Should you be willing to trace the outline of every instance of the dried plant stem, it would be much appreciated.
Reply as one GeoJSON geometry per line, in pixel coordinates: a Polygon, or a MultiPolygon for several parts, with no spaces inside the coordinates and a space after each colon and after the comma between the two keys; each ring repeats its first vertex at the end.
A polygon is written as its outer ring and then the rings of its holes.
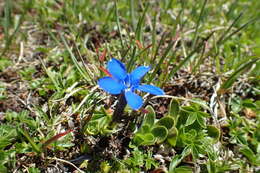
{"type": "Polygon", "coordinates": [[[86,173],[77,167],[77,166],[70,162],[59,158],[53,157],[49,157],[46,159],[53,160],[54,160],[68,164],[72,166],[78,171],[81,173],[86,173]]]}

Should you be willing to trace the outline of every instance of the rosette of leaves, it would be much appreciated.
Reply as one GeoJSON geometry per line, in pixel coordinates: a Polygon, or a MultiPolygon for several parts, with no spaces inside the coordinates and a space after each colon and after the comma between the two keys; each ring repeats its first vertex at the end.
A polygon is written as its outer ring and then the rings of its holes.
{"type": "MultiPolygon", "coordinates": [[[[219,140],[220,136],[220,130],[216,127],[212,125],[207,125],[206,120],[211,117],[210,116],[207,112],[203,111],[200,105],[196,103],[193,103],[189,106],[183,106],[179,107],[179,112],[175,117],[176,124],[176,128],[180,131],[179,137],[183,134],[185,137],[185,133],[188,133],[195,130],[199,135],[200,131],[204,131],[206,133],[205,135],[211,139],[213,143],[217,142],[219,140]]],[[[184,147],[183,142],[181,138],[177,138],[177,145],[181,147],[184,147]]]]}
{"type": "Polygon", "coordinates": [[[157,143],[158,144],[164,142],[167,138],[168,136],[171,132],[174,127],[174,118],[170,116],[166,116],[160,119],[156,119],[156,115],[154,110],[151,106],[147,106],[146,109],[149,113],[146,114],[144,118],[143,122],[140,128],[136,134],[135,135],[133,140],[134,142],[137,146],[144,145],[153,145],[157,143]]]}
{"type": "Polygon", "coordinates": [[[207,125],[207,120],[211,117],[205,110],[200,101],[194,100],[194,102],[191,102],[189,106],[180,106],[176,100],[172,100],[169,114],[173,117],[176,123],[175,126],[178,132],[174,139],[175,139],[174,143],[169,142],[172,146],[176,146],[180,148],[185,148],[190,150],[190,152],[194,159],[196,159],[203,155],[208,155],[213,161],[216,154],[211,146],[218,141],[220,136],[220,132],[219,129],[212,125],[207,125]]]}

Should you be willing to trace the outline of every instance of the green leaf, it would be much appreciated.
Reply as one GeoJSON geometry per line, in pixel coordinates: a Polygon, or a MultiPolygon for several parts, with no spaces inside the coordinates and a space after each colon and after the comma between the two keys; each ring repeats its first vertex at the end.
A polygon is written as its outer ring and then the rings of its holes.
{"type": "Polygon", "coordinates": [[[209,136],[214,139],[214,142],[218,142],[218,141],[220,137],[220,130],[214,126],[210,125],[208,126],[207,127],[207,131],[209,136]]]}
{"type": "Polygon", "coordinates": [[[174,169],[174,173],[192,173],[193,171],[191,167],[185,166],[181,166],[179,167],[174,169]]]}
{"type": "Polygon", "coordinates": [[[32,168],[28,168],[29,173],[40,173],[41,171],[37,168],[30,167],[32,168]]]}
{"type": "Polygon", "coordinates": [[[12,61],[8,59],[0,57],[0,72],[3,71],[8,67],[12,65],[12,61]]]}
{"type": "Polygon", "coordinates": [[[161,143],[162,142],[166,139],[168,135],[168,131],[166,127],[164,126],[155,126],[151,131],[151,132],[154,136],[155,138],[156,136],[157,143],[161,143]]]}
{"type": "Polygon", "coordinates": [[[196,112],[192,112],[194,113],[189,114],[187,121],[186,120],[185,126],[188,126],[192,124],[196,121],[197,117],[197,113],[196,112]]]}
{"type": "Polygon", "coordinates": [[[200,111],[197,111],[197,115],[198,114],[203,117],[208,118],[206,117],[210,117],[210,115],[208,113],[200,111]]]}
{"type": "Polygon", "coordinates": [[[110,164],[105,161],[103,161],[102,163],[101,161],[100,168],[102,171],[102,173],[109,173],[109,172],[111,168],[111,166],[109,165],[110,164]]]}
{"type": "Polygon", "coordinates": [[[0,172],[4,172],[2,173],[7,172],[8,172],[6,167],[0,163],[0,172]]]}
{"type": "Polygon", "coordinates": [[[173,127],[175,128],[170,129],[168,132],[167,142],[172,146],[175,146],[177,141],[178,133],[178,132],[177,128],[173,127]]]}
{"type": "Polygon", "coordinates": [[[110,132],[107,127],[111,121],[111,116],[107,114],[106,114],[104,110],[94,113],[94,114],[90,121],[84,126],[84,132],[87,134],[93,135],[102,134],[110,133],[110,132]]]}
{"type": "Polygon", "coordinates": [[[177,130],[178,129],[183,126],[184,126],[186,122],[189,115],[189,113],[185,112],[187,111],[181,110],[178,116],[177,122],[175,126],[176,126],[177,130]]]}
{"type": "Polygon", "coordinates": [[[242,101],[242,106],[249,108],[253,108],[251,109],[257,108],[257,105],[252,101],[254,100],[248,99],[242,101]]]}
{"type": "Polygon", "coordinates": [[[41,148],[35,143],[29,135],[27,131],[21,128],[18,128],[18,131],[28,140],[31,145],[33,150],[37,153],[39,154],[41,152],[41,148]]]}
{"type": "Polygon", "coordinates": [[[11,142],[16,139],[17,134],[16,130],[13,126],[5,125],[4,124],[0,126],[0,150],[5,148],[7,146],[13,143],[11,142]]]}
{"type": "Polygon", "coordinates": [[[189,112],[197,112],[196,108],[197,109],[195,106],[184,106],[182,107],[181,107],[183,111],[191,113],[189,112]]]}
{"type": "Polygon", "coordinates": [[[177,116],[179,113],[180,108],[179,103],[176,99],[172,99],[170,103],[169,111],[169,115],[174,117],[178,117],[177,116]]]}
{"type": "Polygon", "coordinates": [[[152,106],[148,105],[148,107],[147,105],[145,109],[150,113],[148,113],[146,114],[143,121],[143,124],[146,124],[152,126],[154,124],[155,120],[156,114],[152,106]]]}
{"type": "Polygon", "coordinates": [[[145,124],[141,126],[143,127],[140,128],[140,133],[145,134],[145,133],[149,133],[151,129],[151,126],[147,125],[149,124],[145,124]]]}
{"type": "Polygon", "coordinates": [[[143,137],[142,139],[142,134],[135,134],[134,138],[133,139],[134,144],[138,146],[140,146],[144,141],[143,137]]]}
{"type": "Polygon", "coordinates": [[[143,145],[151,145],[155,144],[156,140],[154,136],[152,135],[154,134],[149,133],[143,134],[137,133],[139,134],[136,134],[133,140],[136,145],[138,146],[143,145]]]}
{"type": "Polygon", "coordinates": [[[169,173],[174,173],[175,168],[178,166],[185,157],[191,153],[191,151],[189,147],[185,147],[181,154],[176,154],[173,158],[169,166],[169,173]]]}
{"type": "Polygon", "coordinates": [[[199,158],[199,155],[200,153],[197,147],[198,146],[193,145],[192,147],[191,145],[191,148],[192,152],[191,150],[193,158],[195,159],[199,158]]]}
{"type": "Polygon", "coordinates": [[[144,141],[143,141],[142,145],[153,145],[154,144],[156,139],[155,138],[152,133],[148,133],[142,136],[142,137],[144,141]]]}
{"type": "Polygon", "coordinates": [[[169,116],[166,116],[160,119],[160,120],[156,122],[156,125],[163,126],[164,126],[168,129],[171,129],[174,125],[174,119],[173,118],[169,116]]]}
{"type": "Polygon", "coordinates": [[[197,121],[201,127],[206,128],[206,121],[204,117],[198,114],[197,115],[197,121]]]}
{"type": "Polygon", "coordinates": [[[260,166],[260,159],[258,158],[257,157],[253,151],[247,146],[243,146],[239,151],[244,155],[245,155],[250,162],[255,165],[260,166]]]}
{"type": "Polygon", "coordinates": [[[145,6],[145,8],[141,17],[140,15],[140,18],[139,18],[135,32],[136,36],[136,39],[140,41],[142,40],[142,32],[143,34],[142,29],[142,27],[144,23],[146,14],[149,7],[150,3],[146,3],[145,6]]]}

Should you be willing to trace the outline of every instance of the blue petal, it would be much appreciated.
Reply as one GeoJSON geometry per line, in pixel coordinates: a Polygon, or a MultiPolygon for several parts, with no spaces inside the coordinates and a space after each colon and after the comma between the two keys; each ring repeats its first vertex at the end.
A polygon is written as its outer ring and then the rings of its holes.
{"type": "Polygon", "coordinates": [[[131,77],[132,82],[134,83],[139,82],[142,77],[150,70],[150,67],[148,66],[141,66],[137,67],[134,71],[132,71],[130,75],[131,77]]]}
{"type": "Polygon", "coordinates": [[[110,77],[106,77],[102,78],[98,80],[98,84],[100,87],[101,88],[107,92],[111,94],[120,94],[125,87],[123,84],[118,82],[114,79],[110,77]]]}
{"type": "Polygon", "coordinates": [[[125,65],[118,60],[114,58],[112,58],[108,63],[108,70],[112,75],[115,78],[120,80],[124,80],[126,78],[127,74],[126,70],[125,65]]]}
{"type": "Polygon", "coordinates": [[[151,85],[140,85],[136,87],[138,88],[137,89],[142,91],[150,93],[154,95],[164,95],[165,94],[163,90],[158,87],[151,85]]]}
{"type": "Polygon", "coordinates": [[[128,104],[132,109],[136,110],[140,108],[142,106],[143,102],[142,98],[138,95],[134,93],[131,91],[126,91],[125,93],[125,97],[128,104]]]}

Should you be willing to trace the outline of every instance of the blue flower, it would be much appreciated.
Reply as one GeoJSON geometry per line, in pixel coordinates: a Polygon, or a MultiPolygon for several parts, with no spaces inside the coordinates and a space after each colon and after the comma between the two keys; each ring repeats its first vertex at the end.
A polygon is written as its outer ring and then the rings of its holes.
{"type": "Polygon", "coordinates": [[[154,95],[164,95],[164,91],[161,89],[155,86],[151,85],[141,85],[140,82],[143,76],[150,70],[150,66],[140,66],[138,67],[130,73],[127,73],[126,68],[124,64],[118,60],[114,58],[112,58],[108,63],[107,67],[108,71],[111,75],[111,77],[104,77],[98,80],[98,84],[102,89],[111,94],[119,94],[124,93],[126,100],[128,104],[131,108],[136,110],[140,108],[143,104],[143,100],[139,95],[135,94],[135,90],[138,90],[150,93],[154,95]]]}

